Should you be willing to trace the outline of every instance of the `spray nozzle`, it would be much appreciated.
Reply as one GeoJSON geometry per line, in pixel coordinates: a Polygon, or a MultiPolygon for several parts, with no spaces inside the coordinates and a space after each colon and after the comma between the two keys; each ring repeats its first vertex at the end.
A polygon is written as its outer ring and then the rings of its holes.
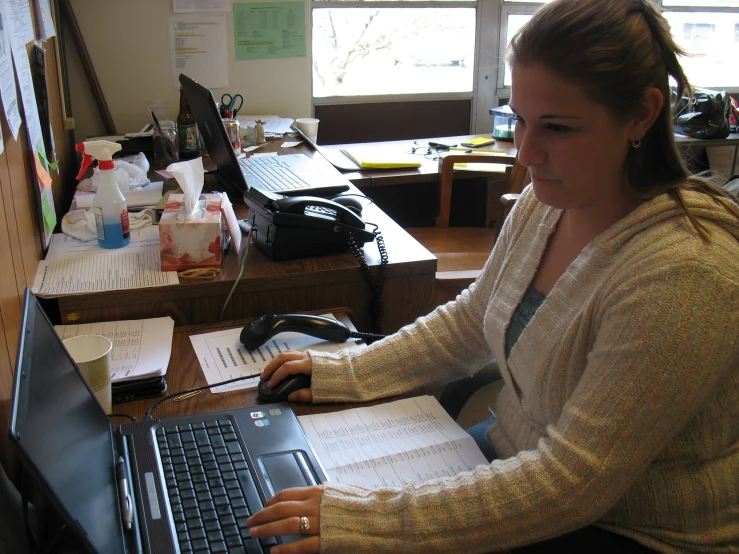
{"type": "Polygon", "coordinates": [[[77,180],[80,180],[95,158],[99,161],[98,167],[102,170],[110,170],[114,168],[112,157],[114,154],[122,149],[121,144],[108,141],[89,141],[81,143],[75,145],[76,151],[83,153],[83,159],[81,164],[80,171],[77,176],[77,180]]]}

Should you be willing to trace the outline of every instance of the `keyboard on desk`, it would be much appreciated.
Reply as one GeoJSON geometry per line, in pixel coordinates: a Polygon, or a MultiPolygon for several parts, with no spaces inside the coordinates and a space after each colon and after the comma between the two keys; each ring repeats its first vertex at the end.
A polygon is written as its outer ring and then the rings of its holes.
{"type": "Polygon", "coordinates": [[[311,185],[300,178],[294,172],[278,159],[273,157],[253,157],[245,159],[240,159],[240,165],[249,183],[249,177],[258,180],[261,185],[268,190],[277,193],[305,188],[309,188],[311,185]]]}
{"type": "Polygon", "coordinates": [[[157,440],[176,529],[180,551],[184,554],[204,552],[225,553],[263,554],[262,546],[274,546],[278,542],[273,538],[259,540],[250,538],[246,523],[246,518],[263,507],[244,453],[231,421],[220,420],[166,427],[157,430],[157,440]]]}

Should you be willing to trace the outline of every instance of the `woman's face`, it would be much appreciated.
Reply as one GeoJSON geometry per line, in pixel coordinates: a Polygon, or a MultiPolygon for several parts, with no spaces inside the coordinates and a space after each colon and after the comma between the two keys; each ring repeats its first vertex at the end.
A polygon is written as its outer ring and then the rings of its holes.
{"type": "Polygon", "coordinates": [[[630,145],[632,129],[630,125],[619,125],[605,107],[588,99],[582,90],[541,65],[536,64],[529,66],[515,66],[512,70],[512,95],[510,105],[519,118],[515,128],[515,142],[520,162],[530,169],[535,194],[542,203],[559,209],[586,208],[622,199],[627,193],[625,187],[625,159],[630,145]]]}

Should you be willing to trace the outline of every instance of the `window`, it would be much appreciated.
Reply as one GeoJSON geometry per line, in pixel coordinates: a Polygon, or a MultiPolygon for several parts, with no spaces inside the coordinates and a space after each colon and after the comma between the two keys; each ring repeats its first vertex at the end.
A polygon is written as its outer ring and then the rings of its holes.
{"type": "MultiPolygon", "coordinates": [[[[312,0],[312,51],[314,104],[353,103],[387,98],[400,99],[438,98],[471,99],[473,103],[473,132],[484,132],[490,129],[489,107],[498,105],[498,99],[510,97],[511,75],[504,61],[506,49],[513,35],[547,0],[312,0]]],[[[691,55],[680,60],[691,82],[695,86],[739,91],[739,0],[651,0],[662,10],[671,27],[676,42],[691,55]]]]}
{"type": "Polygon", "coordinates": [[[473,71],[475,66],[476,2],[438,1],[390,1],[371,2],[372,7],[364,7],[369,2],[349,2],[317,0],[312,5],[313,98],[440,93],[466,93],[471,96],[473,89],[473,71]]]}
{"type": "MultiPolygon", "coordinates": [[[[689,55],[680,59],[684,70],[691,83],[696,86],[721,88],[733,91],[739,90],[739,73],[736,69],[739,56],[739,0],[653,0],[661,9],[670,26],[675,40],[689,55]]],[[[516,32],[544,2],[530,2],[510,0],[503,0],[500,49],[502,53],[516,32]]],[[[510,72],[508,67],[501,67],[499,71],[497,92],[499,96],[508,96],[510,92],[510,72]]]]}

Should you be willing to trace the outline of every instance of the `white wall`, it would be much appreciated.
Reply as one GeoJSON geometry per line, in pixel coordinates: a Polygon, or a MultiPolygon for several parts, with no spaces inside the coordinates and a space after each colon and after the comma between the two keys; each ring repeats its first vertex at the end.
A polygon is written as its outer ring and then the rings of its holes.
{"type": "MultiPolygon", "coordinates": [[[[152,100],[162,100],[168,115],[174,119],[179,111],[179,91],[172,87],[168,18],[172,15],[172,0],[70,0],[118,133],[136,131],[151,121],[146,105],[152,100]]],[[[310,116],[311,112],[311,69],[309,57],[272,60],[236,61],[235,56],[232,13],[226,17],[229,82],[228,88],[212,90],[217,100],[225,92],[242,94],[245,102],[240,114],[271,114],[294,118],[310,116]]],[[[69,90],[75,122],[75,141],[89,137],[106,133],[70,34],[65,33],[69,78],[69,90]]],[[[306,26],[310,20],[306,3],[306,26]]]]}

